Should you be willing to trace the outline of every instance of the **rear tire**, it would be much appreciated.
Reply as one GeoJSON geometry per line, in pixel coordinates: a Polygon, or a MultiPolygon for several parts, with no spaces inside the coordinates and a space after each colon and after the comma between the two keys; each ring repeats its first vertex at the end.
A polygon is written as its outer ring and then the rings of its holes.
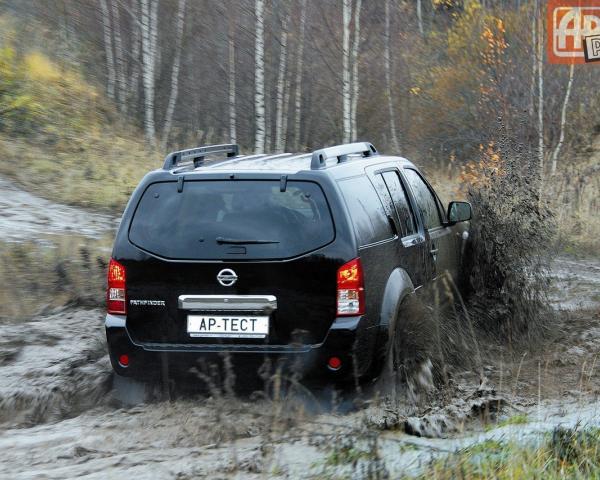
{"type": "Polygon", "coordinates": [[[390,395],[396,399],[399,391],[405,390],[414,400],[422,391],[429,392],[434,389],[434,372],[432,358],[432,348],[435,330],[432,315],[413,293],[402,302],[391,330],[384,363],[380,378],[380,393],[390,395]]]}

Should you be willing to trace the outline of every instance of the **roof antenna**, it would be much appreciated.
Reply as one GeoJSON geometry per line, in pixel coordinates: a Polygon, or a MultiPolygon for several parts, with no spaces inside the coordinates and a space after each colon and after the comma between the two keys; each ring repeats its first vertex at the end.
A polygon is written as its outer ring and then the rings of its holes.
{"type": "Polygon", "coordinates": [[[288,179],[287,175],[282,175],[280,179],[280,192],[285,192],[287,188],[287,179],[288,179]]]}

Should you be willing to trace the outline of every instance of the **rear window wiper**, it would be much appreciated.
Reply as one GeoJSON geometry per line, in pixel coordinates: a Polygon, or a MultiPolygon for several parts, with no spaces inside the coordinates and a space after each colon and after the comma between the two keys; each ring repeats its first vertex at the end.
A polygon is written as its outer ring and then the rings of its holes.
{"type": "Polygon", "coordinates": [[[246,244],[276,244],[281,242],[274,240],[248,239],[237,239],[231,238],[217,237],[215,241],[219,244],[239,244],[237,245],[246,244]]]}

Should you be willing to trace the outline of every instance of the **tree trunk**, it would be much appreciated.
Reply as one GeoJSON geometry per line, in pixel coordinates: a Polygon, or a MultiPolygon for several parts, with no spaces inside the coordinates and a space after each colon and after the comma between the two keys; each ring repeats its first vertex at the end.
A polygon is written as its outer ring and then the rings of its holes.
{"type": "Polygon", "coordinates": [[[130,71],[127,95],[128,102],[133,97],[134,104],[137,105],[139,100],[140,55],[141,49],[141,26],[138,0],[134,0],[132,8],[129,12],[132,17],[131,48],[131,54],[130,56],[132,61],[130,71]]]}
{"type": "Polygon", "coordinates": [[[537,46],[537,12],[534,4],[534,11],[533,11],[531,28],[532,34],[532,66],[530,86],[530,98],[529,113],[532,118],[534,114],[536,76],[537,52],[536,50],[537,46]]]}
{"type": "Polygon", "coordinates": [[[360,42],[360,17],[362,0],[356,0],[356,4],[354,10],[354,37],[352,51],[352,94],[351,117],[351,135],[352,141],[356,141],[357,137],[357,108],[359,93],[358,61],[358,54],[360,42]]]}
{"type": "Polygon", "coordinates": [[[141,22],[142,44],[142,66],[143,70],[142,75],[144,90],[144,127],[146,139],[149,143],[153,145],[155,141],[155,114],[154,110],[155,90],[155,77],[157,26],[157,14],[158,0],[141,0],[141,22]]]}
{"type": "Polygon", "coordinates": [[[288,129],[289,108],[291,91],[291,82],[292,72],[290,68],[288,68],[288,72],[286,76],[286,82],[284,90],[285,90],[283,110],[282,127],[282,151],[285,151],[287,147],[288,129]]]}
{"type": "Polygon", "coordinates": [[[302,0],[300,8],[301,8],[300,17],[300,29],[298,42],[298,46],[296,70],[295,93],[294,137],[294,141],[297,149],[301,149],[301,141],[300,137],[301,121],[302,84],[304,40],[305,34],[306,14],[307,0],[302,0]]]}
{"type": "Polygon", "coordinates": [[[283,138],[283,115],[286,77],[287,65],[287,42],[288,30],[289,12],[286,12],[282,21],[281,32],[281,48],[279,62],[277,82],[276,101],[276,116],[275,121],[276,125],[275,132],[275,148],[277,152],[282,152],[284,147],[282,142],[283,138]]]}
{"type": "Polygon", "coordinates": [[[264,0],[255,0],[255,16],[256,20],[255,33],[255,125],[255,153],[260,154],[264,152],[265,142],[265,104],[264,99],[265,93],[264,70],[264,0]]]}
{"type": "Polygon", "coordinates": [[[421,0],[417,0],[417,14],[418,26],[420,34],[423,36],[424,33],[422,15],[422,4],[421,0]]]}
{"type": "Polygon", "coordinates": [[[384,61],[385,65],[386,91],[388,107],[390,131],[390,135],[393,153],[399,154],[400,148],[397,134],[394,110],[393,106],[391,82],[391,66],[390,43],[390,0],[385,0],[385,36],[384,61]]]}
{"type": "Polygon", "coordinates": [[[351,0],[343,0],[343,73],[342,95],[343,117],[343,143],[347,143],[350,141],[352,132],[351,115],[351,83],[350,60],[350,33],[351,9],[351,0]]]}
{"type": "Polygon", "coordinates": [[[99,0],[102,16],[103,31],[107,70],[107,95],[111,100],[115,100],[115,81],[116,77],[112,43],[111,28],[110,16],[106,0],[99,0]]]}
{"type": "Polygon", "coordinates": [[[544,177],[544,127],[543,116],[544,112],[543,108],[544,102],[544,89],[543,66],[543,41],[544,37],[543,33],[543,20],[540,15],[539,0],[538,1],[538,9],[537,13],[538,23],[538,29],[537,38],[538,42],[537,63],[538,89],[538,146],[540,181],[540,189],[542,188],[544,177]]]}
{"type": "Polygon", "coordinates": [[[172,121],[178,95],[178,89],[183,37],[185,22],[185,18],[186,0],[178,0],[178,6],[176,24],[175,28],[176,38],[173,65],[171,73],[171,90],[166,112],[162,143],[163,150],[166,148],[172,126],[172,121]]]}
{"type": "Polygon", "coordinates": [[[228,53],[229,61],[228,76],[229,90],[228,95],[229,117],[229,135],[231,143],[237,143],[237,130],[236,126],[237,122],[236,113],[236,85],[235,46],[235,24],[232,18],[233,12],[229,12],[228,23],[228,53]]]}
{"type": "Polygon", "coordinates": [[[566,117],[567,110],[569,99],[571,93],[574,75],[574,66],[573,62],[570,66],[568,83],[562,107],[561,116],[560,131],[559,140],[557,145],[552,155],[551,172],[552,176],[556,173],[558,158],[562,147],[564,142],[565,133],[566,117]]]}
{"type": "Polygon", "coordinates": [[[118,104],[119,109],[122,113],[126,113],[127,109],[126,94],[127,87],[123,47],[121,33],[120,20],[119,5],[117,0],[111,0],[113,20],[112,25],[112,29],[114,33],[116,61],[118,104]]]}

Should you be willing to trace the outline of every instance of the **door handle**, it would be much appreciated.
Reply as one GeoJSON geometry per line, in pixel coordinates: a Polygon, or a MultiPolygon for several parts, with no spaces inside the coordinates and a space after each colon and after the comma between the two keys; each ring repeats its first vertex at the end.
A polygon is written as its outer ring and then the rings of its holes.
{"type": "Polygon", "coordinates": [[[430,250],[430,254],[432,255],[434,261],[437,261],[437,254],[439,250],[439,249],[434,247],[434,248],[430,250]]]}
{"type": "Polygon", "coordinates": [[[392,230],[392,231],[395,236],[399,236],[399,233],[397,225],[395,219],[392,215],[387,215],[388,221],[392,230]]]}

